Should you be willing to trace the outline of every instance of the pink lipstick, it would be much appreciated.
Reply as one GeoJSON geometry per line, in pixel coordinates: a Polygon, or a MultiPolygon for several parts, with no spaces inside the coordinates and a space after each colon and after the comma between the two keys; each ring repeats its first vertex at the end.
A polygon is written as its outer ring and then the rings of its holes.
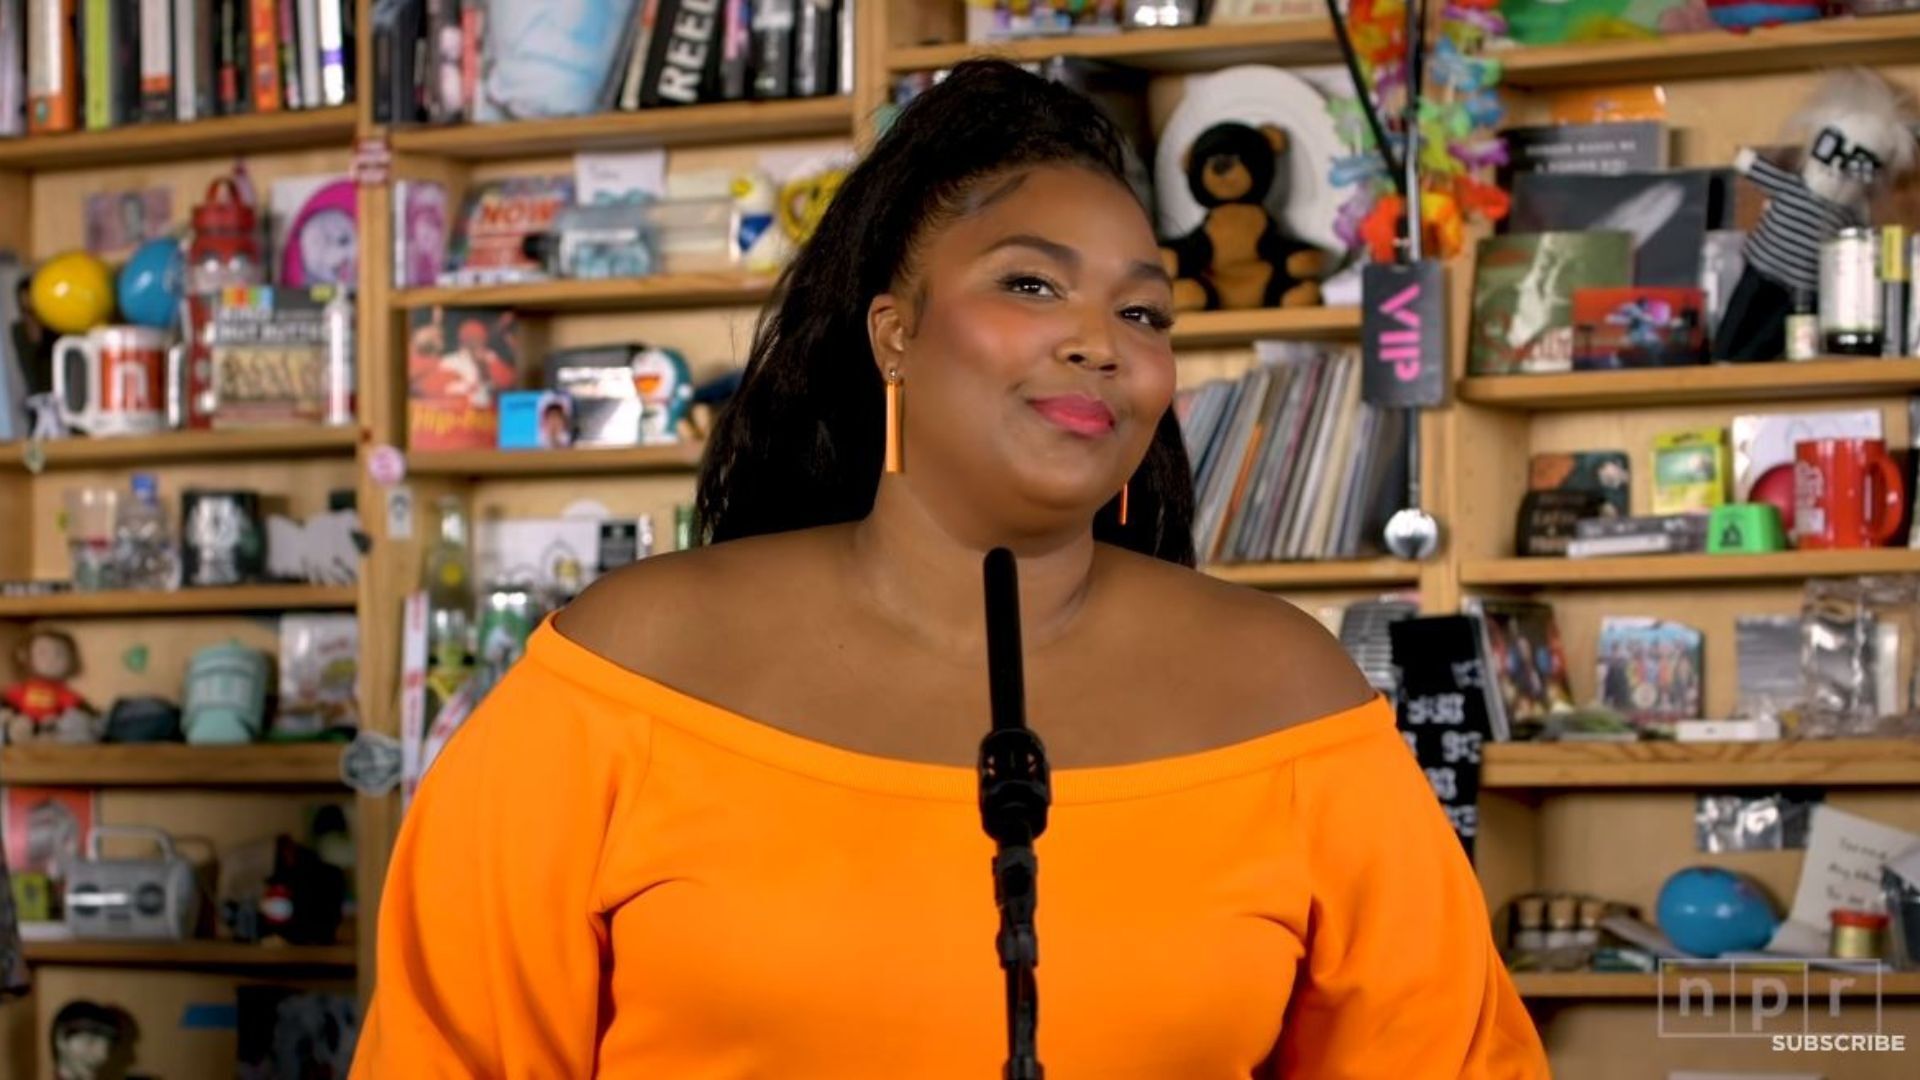
{"type": "Polygon", "coordinates": [[[1091,437],[1107,434],[1114,429],[1115,419],[1110,408],[1099,399],[1082,395],[1061,395],[1031,400],[1031,407],[1052,424],[1075,435],[1091,437]]]}

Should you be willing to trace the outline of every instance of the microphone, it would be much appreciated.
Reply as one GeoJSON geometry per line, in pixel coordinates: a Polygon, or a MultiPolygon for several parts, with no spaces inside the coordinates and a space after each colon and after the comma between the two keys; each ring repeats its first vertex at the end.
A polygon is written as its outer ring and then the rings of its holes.
{"type": "Polygon", "coordinates": [[[1033,970],[1037,963],[1037,937],[1033,921],[1037,903],[1037,859],[1031,845],[1045,830],[1050,802],[1049,768],[1041,740],[1026,727],[1016,562],[1010,549],[992,548],[983,561],[991,726],[981,744],[978,767],[980,809],[984,831],[996,842],[993,870],[1000,925],[996,940],[998,959],[1006,975],[1009,1050],[1003,1073],[1004,1080],[1043,1080],[1044,1070],[1037,1056],[1037,988],[1033,970]]]}

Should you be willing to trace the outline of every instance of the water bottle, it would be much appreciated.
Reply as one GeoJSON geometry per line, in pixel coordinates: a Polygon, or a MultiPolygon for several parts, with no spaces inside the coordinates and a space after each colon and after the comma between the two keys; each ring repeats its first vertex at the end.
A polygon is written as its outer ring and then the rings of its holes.
{"type": "Polygon", "coordinates": [[[160,504],[154,475],[136,472],[132,477],[132,499],[121,503],[117,510],[114,529],[114,562],[125,587],[133,589],[170,590],[178,587],[178,562],[165,510],[160,504]]]}

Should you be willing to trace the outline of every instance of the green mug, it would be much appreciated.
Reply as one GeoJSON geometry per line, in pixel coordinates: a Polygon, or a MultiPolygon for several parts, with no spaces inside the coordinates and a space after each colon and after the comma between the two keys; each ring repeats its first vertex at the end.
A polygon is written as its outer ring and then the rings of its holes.
{"type": "Polygon", "coordinates": [[[1787,544],[1779,508],[1769,503],[1734,503],[1715,506],[1710,517],[1707,550],[1714,554],[1743,554],[1785,551],[1787,544]]]}

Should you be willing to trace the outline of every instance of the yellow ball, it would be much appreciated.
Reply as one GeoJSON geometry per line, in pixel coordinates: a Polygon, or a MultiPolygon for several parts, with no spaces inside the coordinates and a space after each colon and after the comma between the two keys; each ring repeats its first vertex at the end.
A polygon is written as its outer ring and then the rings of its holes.
{"type": "Polygon", "coordinates": [[[37,318],[48,328],[61,333],[82,333],[108,321],[113,314],[114,298],[111,272],[103,261],[85,251],[73,251],[58,255],[42,263],[33,275],[30,288],[30,300],[37,318]]]}

